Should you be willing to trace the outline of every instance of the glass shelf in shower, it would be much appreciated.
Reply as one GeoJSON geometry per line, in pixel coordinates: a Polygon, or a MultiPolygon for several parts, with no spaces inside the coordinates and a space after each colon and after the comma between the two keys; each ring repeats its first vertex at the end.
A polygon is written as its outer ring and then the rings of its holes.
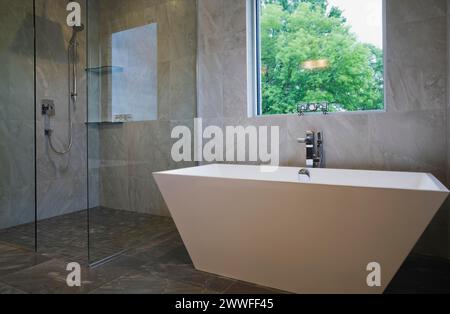
{"type": "Polygon", "coordinates": [[[123,121],[88,121],[90,122],[85,122],[85,124],[90,125],[120,125],[126,123],[123,121]]]}
{"type": "Polygon", "coordinates": [[[86,71],[91,73],[100,74],[107,74],[120,73],[124,72],[124,68],[119,66],[101,66],[97,67],[87,68],[86,71]]]}

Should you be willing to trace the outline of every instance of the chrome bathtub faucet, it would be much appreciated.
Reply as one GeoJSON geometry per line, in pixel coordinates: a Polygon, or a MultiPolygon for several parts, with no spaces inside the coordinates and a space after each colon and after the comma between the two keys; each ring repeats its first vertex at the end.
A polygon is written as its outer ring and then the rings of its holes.
{"type": "Polygon", "coordinates": [[[302,169],[299,171],[299,175],[304,175],[308,177],[309,179],[311,178],[310,171],[306,169],[302,169]]]}
{"type": "Polygon", "coordinates": [[[324,168],[323,143],[323,132],[306,131],[306,137],[297,139],[298,143],[305,144],[306,164],[306,168],[324,168]]]}

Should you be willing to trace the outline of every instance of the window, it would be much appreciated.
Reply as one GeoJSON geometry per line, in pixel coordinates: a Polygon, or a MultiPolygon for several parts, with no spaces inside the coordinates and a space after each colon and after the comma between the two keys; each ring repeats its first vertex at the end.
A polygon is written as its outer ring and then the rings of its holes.
{"type": "Polygon", "coordinates": [[[384,109],[384,55],[383,51],[384,41],[383,33],[384,5],[382,0],[255,0],[255,33],[256,67],[257,113],[261,115],[298,113],[299,109],[307,111],[314,109],[322,110],[325,106],[328,112],[346,112],[384,109]]]}

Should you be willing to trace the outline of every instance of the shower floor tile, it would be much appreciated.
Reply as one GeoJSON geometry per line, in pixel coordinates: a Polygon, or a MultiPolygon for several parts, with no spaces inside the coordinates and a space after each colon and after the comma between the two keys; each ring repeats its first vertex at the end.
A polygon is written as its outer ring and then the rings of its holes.
{"type": "Polygon", "coordinates": [[[91,272],[88,268],[82,267],[81,271],[82,285],[80,288],[74,287],[68,287],[66,280],[68,273],[66,270],[67,261],[53,259],[52,260],[24,270],[16,272],[10,275],[6,276],[0,278],[1,281],[15,288],[34,294],[51,294],[55,293],[62,294],[69,294],[84,293],[92,290],[100,286],[108,281],[106,278],[97,275],[91,272]]]}
{"type": "Polygon", "coordinates": [[[0,281],[0,294],[26,294],[25,292],[10,286],[2,283],[0,281]]]}
{"type": "Polygon", "coordinates": [[[144,272],[135,272],[119,278],[106,284],[98,289],[91,292],[94,294],[201,294],[205,293],[210,294],[215,292],[209,291],[199,286],[195,286],[187,283],[173,280],[144,272]]]}
{"type": "Polygon", "coordinates": [[[48,261],[47,257],[22,249],[0,243],[0,278],[4,276],[12,273],[18,271],[37,265],[43,262],[48,261]]]}

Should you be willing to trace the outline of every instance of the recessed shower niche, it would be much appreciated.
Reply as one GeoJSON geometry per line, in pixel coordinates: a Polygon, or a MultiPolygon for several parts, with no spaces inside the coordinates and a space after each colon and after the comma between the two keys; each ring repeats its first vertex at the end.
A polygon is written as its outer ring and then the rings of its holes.
{"type": "Polygon", "coordinates": [[[96,101],[98,110],[92,111],[89,122],[116,122],[149,121],[158,119],[157,96],[157,23],[151,23],[145,25],[122,30],[106,35],[106,39],[101,39],[99,48],[98,65],[87,69],[90,78],[90,82],[99,88],[96,101]]]}

